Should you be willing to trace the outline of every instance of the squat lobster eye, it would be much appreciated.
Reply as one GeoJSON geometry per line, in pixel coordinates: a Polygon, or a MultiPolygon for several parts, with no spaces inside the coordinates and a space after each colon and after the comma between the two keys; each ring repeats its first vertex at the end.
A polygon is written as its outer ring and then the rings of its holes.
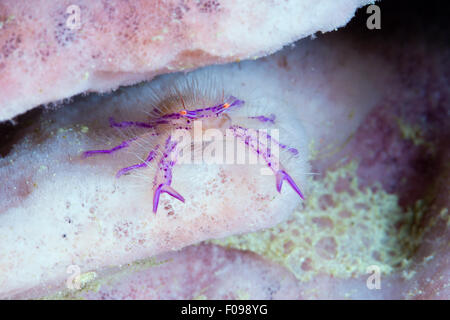
{"type": "Polygon", "coordinates": [[[181,115],[186,115],[187,113],[187,111],[185,110],[183,110],[179,112],[181,115]]]}
{"type": "Polygon", "coordinates": [[[225,103],[224,105],[223,103],[223,108],[226,109],[230,107],[230,104],[229,103],[225,103]]]}

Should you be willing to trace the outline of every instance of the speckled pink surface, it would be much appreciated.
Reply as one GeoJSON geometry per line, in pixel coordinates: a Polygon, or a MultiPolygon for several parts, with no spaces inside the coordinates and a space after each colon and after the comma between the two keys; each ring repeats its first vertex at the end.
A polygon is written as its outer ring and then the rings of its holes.
{"type": "Polygon", "coordinates": [[[224,63],[263,56],[273,52],[294,41],[320,31],[326,32],[345,25],[353,15],[357,7],[369,2],[365,0],[277,1],[192,0],[110,1],[33,1],[31,11],[27,1],[5,0],[0,5],[0,121],[7,120],[40,104],[57,103],[61,100],[86,91],[108,92],[122,85],[128,85],[151,79],[159,74],[194,69],[198,67],[215,63],[224,63]],[[67,22],[70,17],[66,10],[71,5],[78,5],[80,28],[71,28],[67,22]]]}

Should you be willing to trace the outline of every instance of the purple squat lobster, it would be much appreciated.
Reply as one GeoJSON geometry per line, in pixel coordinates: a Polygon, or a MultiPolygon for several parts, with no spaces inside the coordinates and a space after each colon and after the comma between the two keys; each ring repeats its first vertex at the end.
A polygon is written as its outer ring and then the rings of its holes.
{"type": "MultiPolygon", "coordinates": [[[[169,126],[169,128],[177,130],[192,130],[193,121],[204,121],[213,118],[221,117],[227,112],[244,104],[244,101],[231,96],[222,103],[210,107],[191,110],[186,110],[183,98],[180,96],[183,108],[181,111],[157,116],[146,122],[130,121],[116,122],[113,118],[109,118],[110,127],[123,128],[144,128],[152,131],[152,135],[157,136],[163,133],[157,130],[160,126],[169,126]]],[[[127,167],[120,169],[116,175],[117,178],[135,169],[148,167],[154,161],[158,161],[157,168],[153,183],[154,187],[153,206],[153,213],[157,212],[160,197],[162,193],[166,193],[179,200],[185,203],[185,199],[171,186],[172,178],[172,170],[175,164],[178,153],[177,142],[173,139],[170,133],[165,141],[163,146],[157,145],[151,150],[146,158],[143,162],[127,167]]],[[[305,198],[299,188],[289,174],[284,170],[275,165],[277,160],[268,148],[266,152],[261,151],[261,145],[255,134],[262,134],[266,136],[267,140],[277,144],[278,146],[294,155],[298,154],[297,149],[289,148],[275,140],[268,134],[258,130],[249,129],[236,125],[231,125],[228,129],[232,132],[234,136],[242,141],[253,151],[263,158],[268,167],[272,170],[276,178],[276,189],[280,193],[284,179],[303,200],[305,198]]],[[[100,154],[110,154],[130,146],[132,142],[139,138],[133,137],[110,149],[84,151],[81,157],[85,158],[100,154]]],[[[269,122],[274,123],[275,115],[271,114],[270,117],[260,116],[247,118],[257,120],[263,122],[269,122]]]]}

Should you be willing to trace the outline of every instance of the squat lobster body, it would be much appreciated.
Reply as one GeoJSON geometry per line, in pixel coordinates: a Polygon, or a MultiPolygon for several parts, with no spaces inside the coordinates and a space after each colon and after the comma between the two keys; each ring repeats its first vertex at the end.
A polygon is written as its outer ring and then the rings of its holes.
{"type": "Polygon", "coordinates": [[[230,96],[227,101],[211,107],[203,108],[192,110],[181,110],[179,113],[182,117],[190,119],[197,120],[205,118],[219,117],[221,113],[234,107],[238,107],[243,105],[244,101],[238,99],[232,96],[230,96]]]}
{"type": "MultiPolygon", "coordinates": [[[[173,177],[173,169],[179,158],[180,151],[187,148],[176,139],[180,130],[191,133],[196,121],[201,121],[202,128],[214,128],[220,130],[224,136],[226,131],[231,134],[259,158],[275,175],[276,188],[279,193],[285,179],[295,192],[303,199],[305,198],[294,180],[282,166],[277,156],[273,151],[274,147],[291,152],[291,156],[295,157],[298,151],[279,142],[263,130],[247,128],[234,123],[232,113],[237,109],[244,106],[245,102],[231,95],[224,99],[223,94],[219,102],[213,103],[213,99],[205,99],[212,104],[199,106],[196,94],[183,96],[177,89],[176,93],[167,97],[165,105],[161,107],[157,106],[147,121],[128,121],[116,122],[113,118],[109,119],[110,126],[118,129],[137,128],[147,130],[159,143],[153,145],[144,161],[121,169],[116,174],[117,178],[133,170],[150,167],[156,168],[153,180],[153,212],[156,213],[161,195],[166,193],[184,203],[185,198],[171,186],[173,177]]],[[[139,138],[133,137],[110,149],[105,149],[85,151],[82,155],[83,158],[101,154],[110,154],[128,147],[139,138]]],[[[244,122],[267,123],[266,119],[270,119],[269,124],[274,125],[275,116],[272,114],[267,117],[265,115],[247,116],[244,122]]]]}

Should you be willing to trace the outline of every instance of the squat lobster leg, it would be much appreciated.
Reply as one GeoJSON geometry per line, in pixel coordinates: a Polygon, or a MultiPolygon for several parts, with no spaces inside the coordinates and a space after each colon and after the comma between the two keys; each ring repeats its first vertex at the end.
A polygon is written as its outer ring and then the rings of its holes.
{"type": "Polygon", "coordinates": [[[132,170],[140,168],[147,167],[150,162],[155,158],[156,154],[155,150],[160,146],[156,146],[156,149],[151,151],[150,152],[147,157],[143,162],[127,167],[121,169],[117,172],[116,177],[117,178],[118,178],[124,174],[125,174],[132,170]]]}
{"type": "Polygon", "coordinates": [[[172,140],[170,134],[165,143],[165,149],[162,155],[158,165],[154,180],[154,184],[153,211],[155,214],[157,211],[160,197],[162,193],[166,193],[179,200],[184,203],[185,199],[175,190],[171,187],[172,177],[172,169],[176,163],[176,159],[179,151],[177,142],[172,140]]]}
{"type": "Polygon", "coordinates": [[[83,152],[82,154],[82,158],[86,158],[97,154],[110,154],[121,149],[129,147],[131,142],[136,140],[137,138],[138,137],[134,137],[134,138],[127,140],[124,141],[118,145],[110,149],[91,150],[83,152]]]}
{"type": "Polygon", "coordinates": [[[272,170],[276,178],[276,189],[280,194],[283,182],[285,179],[303,201],[304,197],[300,189],[290,175],[285,170],[281,168],[281,164],[279,164],[279,159],[275,157],[268,145],[269,141],[271,146],[275,144],[293,154],[297,155],[298,153],[297,149],[290,148],[280,143],[265,132],[255,129],[249,129],[235,125],[230,127],[234,135],[249,147],[252,151],[256,153],[258,157],[262,157],[267,166],[272,170]],[[295,152],[291,151],[295,149],[295,152]]]}

